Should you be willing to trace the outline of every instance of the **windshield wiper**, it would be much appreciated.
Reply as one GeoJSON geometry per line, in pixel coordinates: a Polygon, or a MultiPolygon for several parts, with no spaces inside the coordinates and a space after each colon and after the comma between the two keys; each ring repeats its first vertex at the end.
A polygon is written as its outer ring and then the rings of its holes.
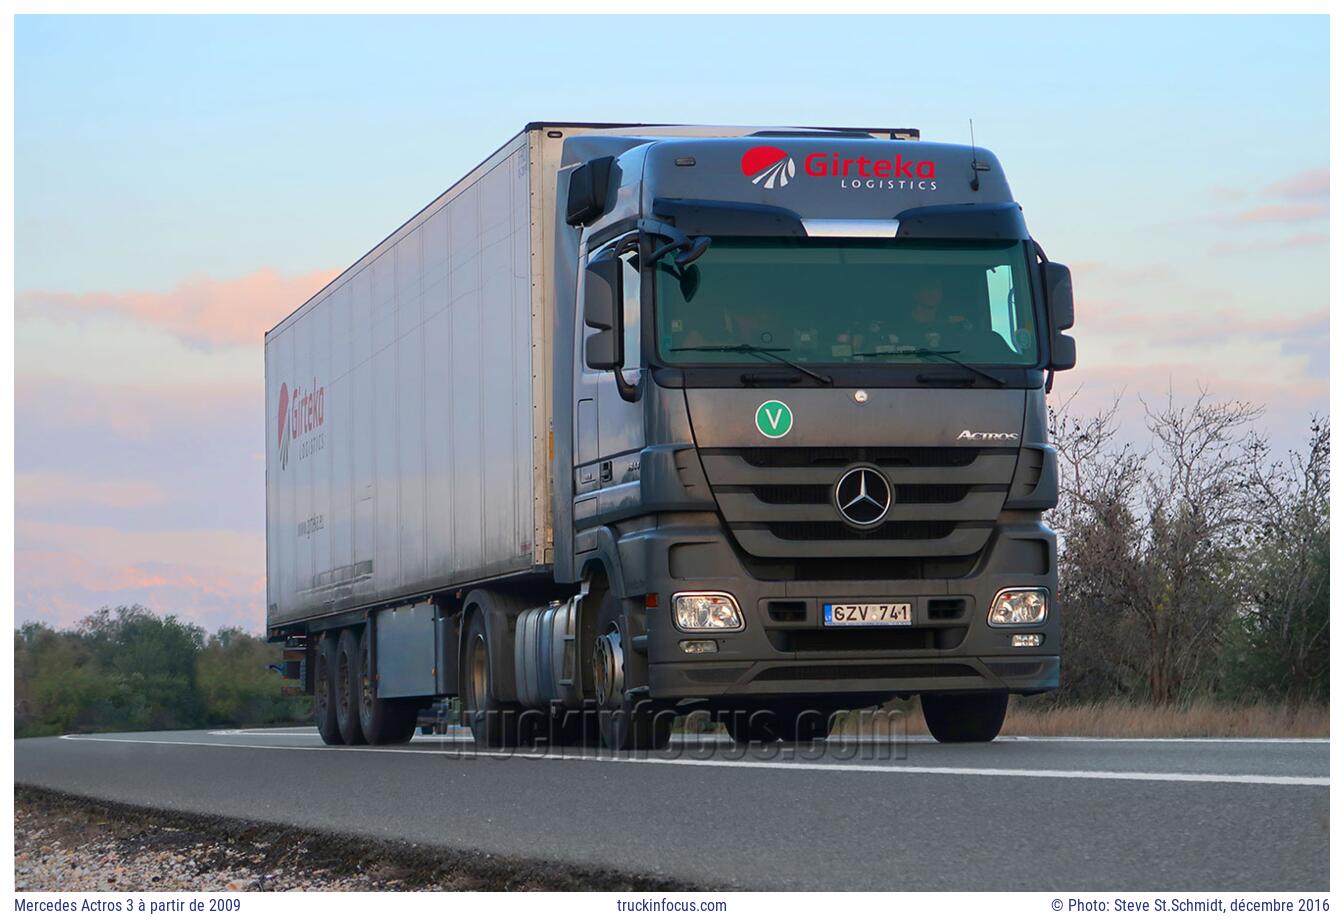
{"type": "Polygon", "coordinates": [[[788,347],[778,347],[772,348],[757,346],[745,343],[730,345],[685,346],[670,348],[672,352],[694,351],[747,354],[770,359],[789,366],[811,377],[828,386],[833,385],[832,378],[782,356],[777,352],[788,351],[788,347]]]}
{"type": "Polygon", "coordinates": [[[854,353],[853,357],[881,357],[901,355],[913,355],[919,357],[940,357],[981,376],[1000,386],[1004,385],[1005,381],[992,373],[953,357],[960,350],[938,350],[926,348],[919,348],[911,350],[904,350],[893,352],[862,352],[854,353]]]}

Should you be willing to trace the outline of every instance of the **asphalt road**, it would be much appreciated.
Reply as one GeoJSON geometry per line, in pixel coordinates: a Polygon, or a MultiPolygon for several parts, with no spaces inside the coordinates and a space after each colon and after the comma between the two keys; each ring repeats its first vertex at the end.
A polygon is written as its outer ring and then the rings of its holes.
{"type": "Polygon", "coordinates": [[[759,889],[951,889],[1242,891],[1328,889],[1329,744],[1321,741],[1002,739],[992,744],[945,746],[920,738],[898,741],[832,739],[824,748],[744,748],[711,736],[680,738],[664,753],[616,759],[604,752],[583,749],[508,756],[473,749],[468,735],[420,736],[403,748],[324,748],[313,730],[296,729],[94,735],[18,740],[15,745],[15,782],[121,802],[395,839],[487,853],[649,872],[702,885],[759,889]]]}

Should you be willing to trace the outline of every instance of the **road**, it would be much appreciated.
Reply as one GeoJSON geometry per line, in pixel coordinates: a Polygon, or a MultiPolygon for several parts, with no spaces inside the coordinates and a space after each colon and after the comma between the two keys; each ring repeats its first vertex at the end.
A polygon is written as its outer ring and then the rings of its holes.
{"type": "Polygon", "coordinates": [[[18,740],[15,745],[15,782],[122,802],[534,859],[555,860],[652,873],[701,885],[756,889],[1000,890],[1324,890],[1328,888],[1329,743],[1322,741],[1234,740],[1001,739],[993,744],[944,746],[922,737],[899,741],[834,739],[823,748],[743,748],[715,735],[678,738],[667,752],[615,759],[605,752],[581,749],[506,756],[474,749],[469,735],[423,736],[400,748],[325,748],[311,729],[88,735],[18,740]]]}

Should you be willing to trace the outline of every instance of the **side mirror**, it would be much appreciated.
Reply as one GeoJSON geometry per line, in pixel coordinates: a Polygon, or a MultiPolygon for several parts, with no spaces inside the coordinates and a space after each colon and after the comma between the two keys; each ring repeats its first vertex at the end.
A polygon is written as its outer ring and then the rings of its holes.
{"type": "Polygon", "coordinates": [[[1075,319],[1071,273],[1067,266],[1053,262],[1044,262],[1043,267],[1047,302],[1054,329],[1062,331],[1072,327],[1075,319]]]}
{"type": "Polygon", "coordinates": [[[1076,365],[1076,343],[1072,337],[1063,333],[1074,325],[1075,314],[1070,270],[1065,265],[1046,261],[1042,265],[1047,304],[1047,312],[1051,325],[1051,341],[1049,366],[1050,370],[1068,370],[1076,365]]]}
{"type": "Polygon", "coordinates": [[[566,210],[566,222],[571,226],[580,226],[605,213],[608,208],[609,190],[614,157],[608,156],[593,159],[574,169],[570,176],[566,210]]]}
{"type": "Polygon", "coordinates": [[[585,339],[585,364],[595,370],[611,370],[621,367],[624,360],[622,331],[620,327],[622,298],[621,283],[623,263],[613,254],[608,251],[589,262],[585,271],[584,310],[585,326],[596,331],[585,339]]]}

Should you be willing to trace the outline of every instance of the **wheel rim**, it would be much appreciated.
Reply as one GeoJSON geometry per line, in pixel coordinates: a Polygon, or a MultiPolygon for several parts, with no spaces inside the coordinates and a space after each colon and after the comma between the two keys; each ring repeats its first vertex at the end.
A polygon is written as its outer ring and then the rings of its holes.
{"type": "Polygon", "coordinates": [[[486,651],[484,643],[479,636],[473,644],[470,666],[470,674],[471,702],[473,710],[480,708],[479,704],[488,694],[488,676],[486,651]]]}
{"type": "Polygon", "coordinates": [[[337,680],[337,702],[338,712],[342,712],[348,709],[349,692],[351,687],[350,676],[350,664],[348,656],[341,653],[338,657],[337,680]]]}
{"type": "Polygon", "coordinates": [[[620,704],[624,691],[623,683],[624,677],[623,649],[619,628],[613,625],[607,632],[597,638],[594,649],[593,662],[594,688],[598,704],[604,708],[620,704]]]}
{"type": "MultiPolygon", "coordinates": [[[[372,682],[364,667],[360,668],[361,673],[360,677],[361,693],[360,698],[362,711],[367,714],[372,712],[374,699],[372,689],[372,682]]],[[[361,665],[364,659],[361,656],[361,665]]]]}
{"type": "Polygon", "coordinates": [[[329,706],[329,680],[327,672],[329,663],[325,656],[317,656],[317,672],[314,691],[315,699],[314,704],[319,720],[325,719],[329,706]]]}

